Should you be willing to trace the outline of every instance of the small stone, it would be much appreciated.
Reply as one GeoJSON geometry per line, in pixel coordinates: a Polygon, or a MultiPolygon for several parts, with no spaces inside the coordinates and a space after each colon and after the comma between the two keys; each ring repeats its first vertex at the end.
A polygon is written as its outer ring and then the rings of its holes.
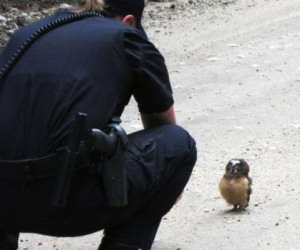
{"type": "Polygon", "coordinates": [[[72,7],[73,6],[66,3],[61,3],[63,4],[60,4],[58,8],[61,9],[71,9],[72,7]]]}
{"type": "Polygon", "coordinates": [[[227,47],[238,47],[240,45],[232,43],[227,45],[229,46],[227,47]]]}
{"type": "Polygon", "coordinates": [[[5,22],[6,20],[6,18],[4,16],[0,15],[0,22],[5,22]]]}
{"type": "Polygon", "coordinates": [[[211,57],[207,58],[207,61],[217,61],[221,60],[217,57],[211,57]]]}
{"type": "Polygon", "coordinates": [[[17,25],[22,27],[26,25],[26,24],[30,22],[30,18],[29,17],[26,13],[23,13],[17,17],[17,25]]]}
{"type": "Polygon", "coordinates": [[[233,3],[236,1],[234,0],[222,0],[221,3],[224,4],[228,4],[233,3]]]}
{"type": "Polygon", "coordinates": [[[10,37],[13,33],[14,35],[15,30],[11,29],[7,31],[7,33],[10,37]]]}

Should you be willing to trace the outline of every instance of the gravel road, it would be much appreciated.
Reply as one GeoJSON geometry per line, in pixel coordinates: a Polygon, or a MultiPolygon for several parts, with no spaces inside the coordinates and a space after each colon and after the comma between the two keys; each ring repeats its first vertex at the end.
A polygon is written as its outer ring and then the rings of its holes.
{"type": "MultiPolygon", "coordinates": [[[[300,249],[300,182],[298,178],[300,174],[300,100],[300,66],[298,61],[300,56],[300,0],[238,0],[231,3],[212,4],[196,2],[150,2],[144,20],[150,38],[165,56],[174,90],[178,123],[189,130],[198,142],[198,161],[183,198],[164,219],[154,244],[153,250],[245,250],[251,249],[289,250],[300,249]],[[253,192],[248,209],[244,212],[232,213],[229,206],[220,198],[218,183],[224,171],[226,162],[233,157],[241,157],[246,159],[250,165],[250,175],[253,179],[253,192]]],[[[56,238],[31,234],[22,234],[20,238],[20,249],[30,249],[89,250],[96,249],[101,237],[101,232],[86,236],[75,238],[56,238]]],[[[130,133],[142,127],[133,100],[126,109],[123,119],[126,130],[130,133]]]]}

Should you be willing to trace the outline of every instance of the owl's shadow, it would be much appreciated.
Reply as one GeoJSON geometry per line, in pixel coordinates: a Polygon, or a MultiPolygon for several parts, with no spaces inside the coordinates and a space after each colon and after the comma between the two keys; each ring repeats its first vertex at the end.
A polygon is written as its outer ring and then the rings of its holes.
{"type": "Polygon", "coordinates": [[[247,209],[240,209],[242,210],[234,209],[227,209],[229,210],[224,210],[219,213],[222,215],[226,215],[230,214],[234,215],[234,214],[238,215],[245,214],[250,214],[249,210],[247,209]]]}

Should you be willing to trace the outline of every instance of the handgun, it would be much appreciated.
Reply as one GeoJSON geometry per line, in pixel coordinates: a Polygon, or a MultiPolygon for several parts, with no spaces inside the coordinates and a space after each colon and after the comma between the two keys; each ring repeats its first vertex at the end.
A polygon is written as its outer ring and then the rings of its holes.
{"type": "Polygon", "coordinates": [[[108,132],[106,133],[101,130],[97,129],[90,129],[87,136],[86,143],[87,147],[100,152],[107,156],[107,160],[102,166],[102,175],[105,191],[106,196],[109,207],[119,207],[126,206],[128,202],[127,193],[127,179],[126,175],[125,162],[126,154],[128,147],[128,139],[125,131],[116,121],[108,125],[108,132]]]}

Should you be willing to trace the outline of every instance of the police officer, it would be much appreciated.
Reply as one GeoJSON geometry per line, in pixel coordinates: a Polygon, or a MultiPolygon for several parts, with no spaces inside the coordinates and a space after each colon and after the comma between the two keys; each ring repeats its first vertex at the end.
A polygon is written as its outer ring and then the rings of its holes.
{"type": "Polygon", "coordinates": [[[20,29],[13,35],[9,43],[0,56],[0,68],[4,73],[0,81],[0,249],[17,249],[19,232],[30,232],[61,237],[83,235],[104,229],[104,235],[99,250],[125,250],[150,249],[162,217],[171,209],[182,192],[189,178],[196,160],[196,149],[194,140],[184,129],[176,125],[172,93],[167,70],[162,55],[148,39],[141,25],[141,20],[144,7],[144,0],[106,0],[103,5],[97,0],[80,0],[78,7],[71,10],[60,11],[51,16],[20,29]],[[105,187],[99,169],[102,158],[91,154],[87,164],[77,162],[77,171],[73,178],[65,208],[54,207],[51,202],[56,185],[60,164],[59,150],[67,144],[75,115],[80,111],[87,114],[85,127],[102,129],[111,122],[112,117],[121,115],[131,96],[134,96],[141,114],[141,119],[145,129],[129,135],[129,147],[124,165],[126,170],[128,205],[121,207],[108,207],[105,187]],[[97,11],[96,15],[81,17],[81,19],[52,27],[50,31],[34,38],[18,58],[11,58],[25,46],[19,46],[39,28],[57,20],[61,20],[75,13],[85,13],[90,10],[97,11]],[[8,71],[10,60],[15,60],[8,71]]]}

